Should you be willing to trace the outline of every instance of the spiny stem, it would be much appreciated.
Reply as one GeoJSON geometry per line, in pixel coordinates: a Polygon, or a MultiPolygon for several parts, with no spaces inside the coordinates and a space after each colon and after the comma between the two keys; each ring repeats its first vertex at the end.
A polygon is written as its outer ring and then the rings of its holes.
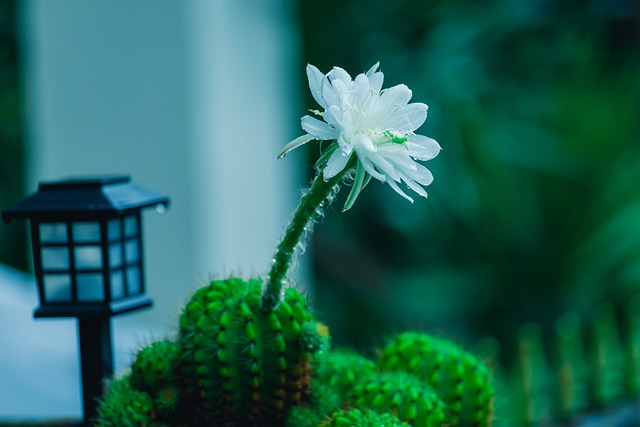
{"type": "Polygon", "coordinates": [[[334,188],[351,168],[346,167],[343,171],[325,182],[321,170],[316,176],[310,189],[303,195],[299,204],[281,242],[278,246],[268,278],[267,286],[262,296],[262,311],[268,313],[272,311],[279,301],[284,278],[290,266],[297,245],[308,223],[318,215],[319,209],[331,193],[334,188]]]}

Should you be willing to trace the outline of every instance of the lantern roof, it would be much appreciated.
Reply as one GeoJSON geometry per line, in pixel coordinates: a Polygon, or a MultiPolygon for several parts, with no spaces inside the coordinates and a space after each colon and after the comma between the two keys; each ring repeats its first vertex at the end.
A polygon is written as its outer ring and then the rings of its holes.
{"type": "Polygon", "coordinates": [[[51,214],[72,216],[89,214],[98,216],[103,215],[117,214],[123,212],[153,206],[167,207],[170,201],[167,197],[133,184],[128,175],[109,175],[107,176],[90,176],[72,177],[60,180],[41,182],[38,187],[38,191],[2,212],[2,219],[7,223],[14,219],[48,218],[51,214]]]}

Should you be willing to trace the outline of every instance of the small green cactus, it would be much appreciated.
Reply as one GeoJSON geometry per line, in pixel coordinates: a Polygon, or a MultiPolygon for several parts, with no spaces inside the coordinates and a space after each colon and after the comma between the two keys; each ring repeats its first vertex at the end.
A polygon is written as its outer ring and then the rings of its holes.
{"type": "Polygon", "coordinates": [[[137,354],[131,368],[131,384],[138,390],[147,392],[152,398],[158,413],[163,419],[173,420],[180,416],[181,406],[179,382],[181,377],[180,356],[180,348],[178,343],[166,339],[154,342],[140,350],[137,354]]]}
{"type": "Polygon", "coordinates": [[[178,368],[180,353],[179,347],[177,343],[169,340],[162,340],[153,343],[141,349],[137,354],[131,369],[131,380],[134,387],[140,390],[147,391],[154,391],[159,390],[174,383],[178,375],[178,368]]]}
{"type": "Polygon", "coordinates": [[[358,379],[371,376],[377,372],[377,368],[375,362],[369,360],[352,350],[346,349],[335,349],[335,350],[324,352],[318,355],[315,362],[315,369],[316,381],[333,388],[344,400],[352,389],[358,379]]]}
{"type": "Polygon", "coordinates": [[[371,410],[363,410],[355,409],[345,410],[333,413],[330,418],[317,427],[410,427],[410,424],[401,421],[395,416],[389,413],[378,413],[371,410]]]}
{"type": "Polygon", "coordinates": [[[95,426],[102,427],[136,427],[145,426],[161,427],[169,425],[157,421],[156,409],[152,397],[147,393],[143,391],[137,390],[133,387],[130,375],[127,375],[121,378],[108,380],[105,393],[98,408],[98,419],[95,426]]]}
{"type": "Polygon", "coordinates": [[[405,371],[410,373],[431,386],[446,405],[449,414],[448,421],[451,426],[489,426],[493,416],[493,401],[495,392],[491,380],[491,374],[489,368],[474,356],[464,351],[450,341],[421,333],[407,332],[394,337],[384,349],[378,362],[379,368],[384,371],[405,371]]]}
{"type": "Polygon", "coordinates": [[[349,394],[350,405],[357,408],[374,410],[381,413],[389,412],[397,415],[400,420],[405,421],[415,427],[441,427],[445,420],[445,405],[429,386],[414,376],[402,371],[386,373],[382,373],[361,378],[357,380],[349,394]]]}

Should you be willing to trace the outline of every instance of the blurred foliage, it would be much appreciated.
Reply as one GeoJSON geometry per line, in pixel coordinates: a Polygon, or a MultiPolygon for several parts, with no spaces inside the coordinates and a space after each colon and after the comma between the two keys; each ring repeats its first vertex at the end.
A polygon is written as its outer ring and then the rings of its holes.
{"type": "MultiPolygon", "coordinates": [[[[20,102],[19,67],[17,17],[17,2],[13,0],[0,0],[0,212],[20,199],[24,193],[24,148],[22,137],[20,102]]],[[[16,223],[9,227],[0,221],[0,262],[8,264],[21,269],[26,269],[26,226],[22,223],[16,223]]]]}
{"type": "Polygon", "coordinates": [[[640,296],[619,307],[621,316],[617,316],[614,305],[610,303],[597,304],[584,319],[575,312],[565,312],[557,321],[552,329],[547,331],[549,345],[545,345],[542,328],[536,323],[525,324],[518,330],[515,362],[510,370],[499,370],[497,376],[501,383],[503,392],[496,395],[496,406],[499,414],[495,426],[528,427],[544,425],[605,426],[638,426],[638,399],[640,395],[640,330],[638,321],[640,313],[640,296]]]}
{"type": "MultiPolygon", "coordinates": [[[[469,342],[489,334],[502,341],[506,359],[513,359],[518,326],[533,320],[548,328],[565,309],[583,313],[602,300],[621,302],[640,290],[640,5],[630,0],[554,1],[465,0],[443,1],[329,0],[322,3],[299,1],[299,9],[306,61],[326,72],[335,64],[356,75],[380,60],[386,87],[405,82],[414,92],[414,99],[430,105],[429,119],[418,132],[436,138],[444,149],[437,158],[427,163],[436,179],[428,189],[429,198],[410,205],[386,186],[374,181],[349,213],[327,216],[314,235],[317,307],[331,326],[336,341],[363,347],[381,343],[386,333],[405,328],[443,329],[445,334],[469,342]]],[[[305,106],[316,108],[310,95],[305,106]]]]}

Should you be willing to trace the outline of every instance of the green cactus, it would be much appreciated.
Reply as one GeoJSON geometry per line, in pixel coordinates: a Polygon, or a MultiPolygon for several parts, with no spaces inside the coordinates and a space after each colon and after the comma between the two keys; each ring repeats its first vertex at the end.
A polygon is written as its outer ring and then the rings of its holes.
{"type": "Polygon", "coordinates": [[[316,381],[333,388],[344,400],[358,379],[371,376],[377,372],[377,368],[375,362],[367,359],[353,350],[345,349],[335,349],[335,350],[324,352],[318,355],[314,365],[315,369],[316,381]]]}
{"type": "Polygon", "coordinates": [[[183,366],[186,399],[198,409],[201,422],[233,422],[239,425],[252,425],[263,419],[273,420],[273,425],[282,424],[287,410],[308,400],[311,376],[310,357],[328,338],[328,330],[315,322],[307,306],[307,302],[294,288],[287,288],[281,301],[269,314],[261,310],[261,279],[252,279],[248,281],[234,278],[226,280],[218,280],[198,290],[186,306],[181,316],[179,342],[182,350],[181,361],[183,366]]]}
{"type": "Polygon", "coordinates": [[[355,383],[349,395],[350,406],[362,409],[370,409],[382,413],[388,412],[396,414],[398,418],[416,427],[441,427],[445,420],[445,405],[429,386],[414,376],[401,371],[384,374],[381,373],[360,378],[355,383]]]}
{"type": "Polygon", "coordinates": [[[495,392],[491,380],[491,374],[489,368],[475,357],[461,349],[450,341],[417,332],[407,332],[394,337],[384,349],[378,362],[379,369],[387,371],[407,371],[431,386],[446,405],[449,413],[448,422],[451,426],[489,426],[493,416],[493,401],[495,392]]]}
{"type": "Polygon", "coordinates": [[[164,419],[173,420],[180,416],[180,390],[179,385],[180,369],[180,348],[177,342],[166,340],[154,342],[143,348],[138,352],[131,368],[131,382],[134,388],[148,393],[153,398],[157,411],[164,419]]]}
{"type": "Polygon", "coordinates": [[[147,393],[143,391],[137,390],[133,387],[130,374],[118,379],[112,379],[108,381],[106,391],[98,408],[98,419],[95,426],[102,427],[137,427],[142,426],[163,427],[169,425],[157,421],[156,411],[152,397],[147,393]]]}
{"type": "Polygon", "coordinates": [[[351,409],[336,412],[332,414],[330,418],[317,427],[408,427],[411,425],[401,421],[395,416],[389,413],[379,413],[369,410],[351,409]]]}
{"type": "Polygon", "coordinates": [[[178,375],[178,366],[180,354],[178,343],[168,340],[161,340],[150,344],[139,351],[131,367],[131,380],[134,387],[140,390],[147,391],[156,391],[161,389],[174,383],[178,375]]]}

